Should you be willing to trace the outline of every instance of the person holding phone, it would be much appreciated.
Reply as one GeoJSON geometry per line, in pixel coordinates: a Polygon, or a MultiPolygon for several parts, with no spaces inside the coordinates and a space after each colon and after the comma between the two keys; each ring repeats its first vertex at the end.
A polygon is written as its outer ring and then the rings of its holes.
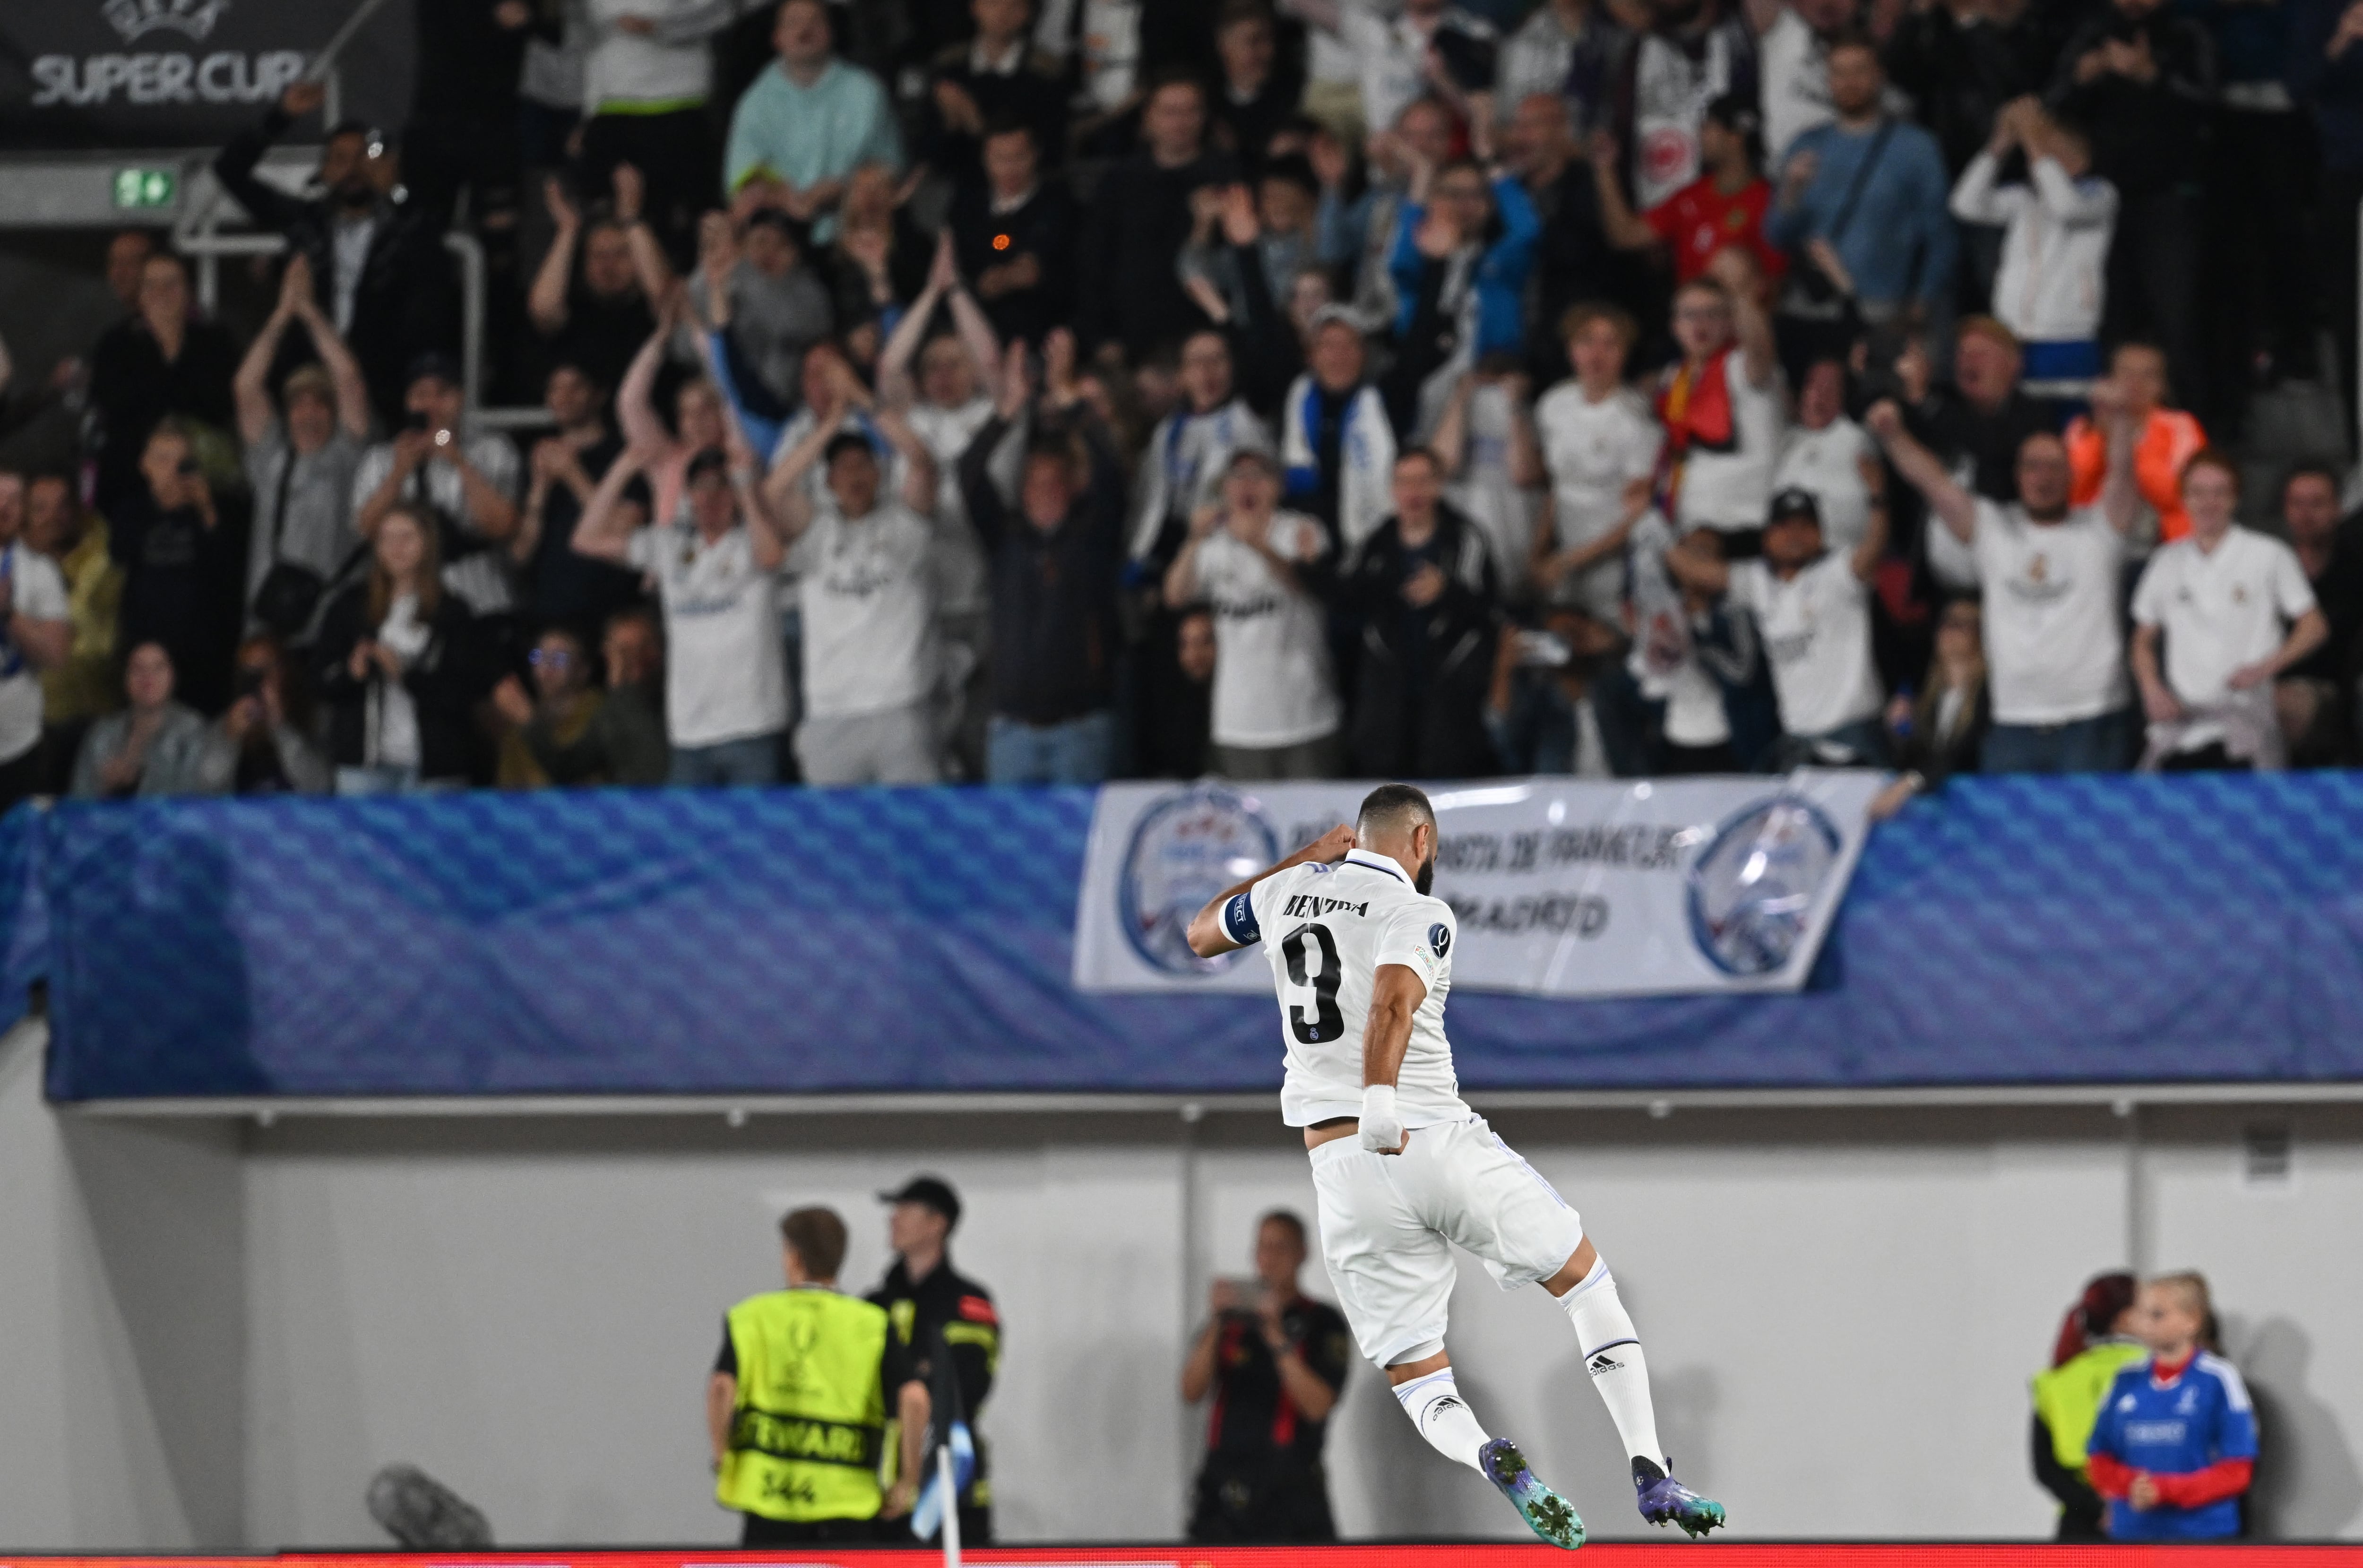
{"type": "Polygon", "coordinates": [[[1336,1539],[1321,1455],[1327,1421],[1336,1407],[1352,1351],[1347,1323],[1336,1307],[1304,1296],[1297,1281],[1308,1251],[1304,1223],[1290,1210],[1273,1210],[1258,1222],[1253,1280],[1216,1279],[1210,1292],[1211,1316],[1193,1344],[1181,1380],[1184,1400],[1193,1405],[1214,1395],[1188,1537],[1196,1543],[1326,1542],[1336,1539]]]}
{"type": "Polygon", "coordinates": [[[130,649],[150,641],[163,648],[178,675],[179,697],[201,715],[217,715],[229,701],[231,659],[242,613],[240,574],[245,556],[244,540],[225,517],[197,461],[191,433],[175,418],[167,418],[149,435],[139,464],[142,484],[121,496],[109,514],[109,549],[125,573],[117,646],[130,649]]]}

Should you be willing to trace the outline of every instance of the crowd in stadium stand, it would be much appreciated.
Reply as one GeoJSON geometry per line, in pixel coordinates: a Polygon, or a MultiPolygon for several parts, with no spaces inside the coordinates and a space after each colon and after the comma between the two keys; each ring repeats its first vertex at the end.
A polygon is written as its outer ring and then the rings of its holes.
{"type": "Polygon", "coordinates": [[[1089,782],[1113,776],[1637,775],[1839,764],[1985,772],[2310,765],[2354,761],[2363,523],[2342,520],[2346,451],[2295,450],[2274,421],[2295,388],[2352,389],[2357,198],[2363,194],[2363,1],[2104,0],[421,0],[414,111],[403,128],[320,124],[321,90],[299,83],[213,166],[256,228],[285,237],[275,309],[245,340],[194,308],[190,265],[142,232],[116,237],[106,272],[124,310],[81,365],[79,464],[0,479],[7,660],[0,679],[0,797],[649,784],[1089,782]],[[463,384],[460,284],[441,237],[458,227],[484,248],[484,405],[540,404],[539,429],[485,428],[463,384]],[[321,149],[302,192],[257,172],[276,143],[321,149]]]}

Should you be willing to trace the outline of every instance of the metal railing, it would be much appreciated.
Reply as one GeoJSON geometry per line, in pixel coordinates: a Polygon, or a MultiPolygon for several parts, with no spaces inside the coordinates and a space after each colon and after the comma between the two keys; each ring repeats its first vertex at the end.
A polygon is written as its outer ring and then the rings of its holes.
{"type": "MultiPolygon", "coordinates": [[[[208,312],[218,306],[220,261],[223,258],[277,255],[286,250],[285,238],[273,232],[224,232],[223,222],[233,215],[245,217],[212,173],[208,161],[190,171],[187,199],[172,233],[175,249],[194,261],[198,300],[208,312]]],[[[495,407],[483,406],[486,265],[483,246],[472,235],[453,229],[441,236],[444,248],[457,258],[460,273],[461,365],[465,399],[475,427],[506,431],[536,428],[549,423],[549,414],[538,406],[495,407]]]]}

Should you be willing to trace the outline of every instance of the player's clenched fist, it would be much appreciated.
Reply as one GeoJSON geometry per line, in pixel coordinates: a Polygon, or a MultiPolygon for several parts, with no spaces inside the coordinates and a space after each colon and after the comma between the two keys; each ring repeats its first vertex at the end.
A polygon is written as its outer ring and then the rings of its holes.
{"type": "Polygon", "coordinates": [[[1350,826],[1338,825],[1309,845],[1301,852],[1300,862],[1334,863],[1342,860],[1347,853],[1356,847],[1355,830],[1350,826]]]}

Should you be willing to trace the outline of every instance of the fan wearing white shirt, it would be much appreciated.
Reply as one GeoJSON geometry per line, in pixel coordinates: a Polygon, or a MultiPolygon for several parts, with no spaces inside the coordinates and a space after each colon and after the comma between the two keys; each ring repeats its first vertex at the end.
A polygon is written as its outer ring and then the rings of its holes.
{"type": "Polygon", "coordinates": [[[1963,170],[1948,199],[1951,216],[1963,222],[2003,228],[2002,258],[1991,293],[1992,315],[2022,339],[2026,388],[2032,395],[2082,398],[2102,370],[2099,337],[2105,300],[2107,266],[2120,200],[2115,186],[2091,173],[2091,148],[2085,133],[2046,114],[2039,101],[2030,96],[2006,104],[1997,116],[1991,141],[1963,170]],[[2002,161],[2015,147],[2024,150],[2027,161],[2027,183],[2003,186],[1998,183],[2002,161]]]}
{"type": "Polygon", "coordinates": [[[1625,590],[1626,545],[1634,526],[1646,510],[1664,431],[1645,400],[1625,384],[1624,371],[1638,328],[1631,316],[1614,305],[1590,303],[1570,306],[1560,327],[1573,376],[1547,392],[1535,407],[1536,438],[1549,478],[1543,516],[1536,526],[1530,572],[1537,589],[1554,604],[1573,606],[1610,624],[1620,624],[1625,590]]]}
{"type": "Polygon", "coordinates": [[[840,428],[847,408],[841,403],[826,412],[796,447],[782,455],[766,484],[800,578],[804,708],[794,743],[805,782],[819,785],[934,784],[941,780],[937,689],[941,661],[935,628],[935,528],[928,517],[938,496],[934,461],[915,432],[895,408],[875,407],[871,420],[903,461],[901,495],[885,495],[882,464],[866,436],[840,428]],[[815,504],[803,476],[816,464],[826,477],[826,500],[815,504]]]}
{"type": "Polygon", "coordinates": [[[1203,507],[1215,504],[1233,453],[1243,449],[1271,450],[1270,429],[1235,391],[1233,357],[1227,339],[1212,328],[1193,333],[1182,345],[1180,371],[1182,405],[1156,426],[1141,460],[1138,511],[1130,554],[1162,570],[1181,546],[1191,518],[1203,507]]]}
{"type": "Polygon", "coordinates": [[[2095,391],[2095,411],[2107,433],[2109,466],[2097,506],[2074,507],[2067,448],[2056,434],[2031,433],[2020,444],[2014,471],[2019,500],[2006,506],[1973,495],[1937,457],[1904,430],[1901,411],[1891,399],[1873,406],[1865,421],[1899,473],[1920,490],[1944,528],[1970,548],[1983,585],[1992,718],[1980,760],[1985,773],[2060,773],[2112,771],[2124,767],[2129,756],[2128,691],[2118,610],[2118,587],[2127,533],[2142,506],[2133,473],[2134,429],[2122,401],[2105,384],[2095,391]]]}
{"type": "Polygon", "coordinates": [[[1190,537],[1164,578],[1164,602],[1175,611],[1204,599],[1214,611],[1216,650],[1211,719],[1212,762],[1228,779],[1253,780],[1335,777],[1339,771],[1342,708],[1331,668],[1320,586],[1328,547],[1326,530],[1312,517],[1277,511],[1282,479],[1277,462],[1264,452],[1248,450],[1234,454],[1224,479],[1222,506],[1202,509],[1192,520],[1190,537]]]}
{"type": "Polygon", "coordinates": [[[2182,472],[2181,493],[2192,530],[2154,554],[2140,578],[2131,606],[2136,626],[2131,658],[2149,728],[2144,765],[2168,771],[2281,767],[2287,753],[2273,700],[2273,681],[2325,642],[2329,626],[2295,551],[2280,539],[2234,525],[2240,475],[2233,461],[2211,447],[2192,456],[2182,472]]]}
{"type": "Polygon", "coordinates": [[[1825,542],[1832,550],[1850,551],[1869,536],[1873,527],[1886,528],[1885,471],[1876,447],[1861,426],[1845,416],[1846,368],[1835,360],[1819,360],[1807,370],[1797,398],[1796,416],[1776,470],[1775,493],[1802,489],[1815,501],[1825,542]]]}
{"type": "Polygon", "coordinates": [[[1792,489],[1777,494],[1771,503],[1760,558],[1728,563],[1715,552],[1697,550],[1698,533],[1665,555],[1667,569],[1684,584],[1727,599],[1755,616],[1762,646],[1769,660],[1784,738],[1774,758],[1774,772],[1801,766],[1876,766],[1886,751],[1879,721],[1883,694],[1872,658],[1869,580],[1886,546],[1883,514],[1851,549],[1827,547],[1816,498],[1807,491],[1792,489]]]}

